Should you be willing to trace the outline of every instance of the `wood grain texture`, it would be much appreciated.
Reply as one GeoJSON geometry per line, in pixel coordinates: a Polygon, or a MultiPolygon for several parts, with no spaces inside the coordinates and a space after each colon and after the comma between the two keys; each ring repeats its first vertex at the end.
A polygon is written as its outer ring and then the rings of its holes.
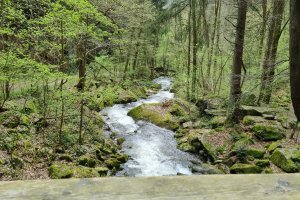
{"type": "Polygon", "coordinates": [[[22,181],[8,182],[0,182],[0,200],[12,199],[29,200],[33,199],[54,200],[61,199],[65,200],[72,199],[142,199],[163,199],[161,200],[174,199],[221,200],[227,199],[232,200],[296,200],[300,199],[300,174],[278,174],[274,175],[223,175],[201,176],[154,177],[126,178],[116,178],[80,179],[54,180],[22,181]]]}

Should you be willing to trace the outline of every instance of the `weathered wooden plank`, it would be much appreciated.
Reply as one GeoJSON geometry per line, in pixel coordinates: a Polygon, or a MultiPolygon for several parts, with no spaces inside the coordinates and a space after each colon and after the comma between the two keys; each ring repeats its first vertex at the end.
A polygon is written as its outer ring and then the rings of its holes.
{"type": "Polygon", "coordinates": [[[6,182],[0,183],[0,199],[30,199],[39,199],[52,200],[62,199],[66,200],[71,199],[164,199],[186,199],[209,200],[222,200],[226,199],[235,200],[296,200],[300,199],[300,174],[278,174],[276,175],[223,175],[201,176],[154,177],[126,178],[115,178],[83,179],[53,180],[24,181],[6,182]]]}

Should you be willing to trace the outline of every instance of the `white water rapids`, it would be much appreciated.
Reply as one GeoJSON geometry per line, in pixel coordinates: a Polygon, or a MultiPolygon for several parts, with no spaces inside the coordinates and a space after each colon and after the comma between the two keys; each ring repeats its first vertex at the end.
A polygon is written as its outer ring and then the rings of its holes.
{"type": "Polygon", "coordinates": [[[174,137],[174,132],[159,127],[149,122],[141,121],[136,122],[129,116],[127,114],[130,110],[140,105],[148,103],[159,103],[174,98],[174,94],[170,92],[170,90],[172,83],[170,79],[166,77],[161,77],[153,81],[159,84],[163,87],[158,93],[150,96],[146,99],[141,99],[136,102],[127,104],[118,104],[104,109],[100,113],[106,123],[109,127],[111,131],[115,132],[120,137],[124,137],[125,141],[123,145],[122,151],[130,156],[130,160],[122,166],[123,170],[116,175],[121,176],[153,176],[174,175],[181,174],[190,175],[191,171],[189,167],[191,160],[195,160],[196,158],[190,154],[178,150],[176,141],[174,137]]]}

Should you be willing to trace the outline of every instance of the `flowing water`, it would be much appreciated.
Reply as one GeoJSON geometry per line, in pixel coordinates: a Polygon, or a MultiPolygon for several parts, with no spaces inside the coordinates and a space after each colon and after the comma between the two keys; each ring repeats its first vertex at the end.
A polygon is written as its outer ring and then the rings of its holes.
{"type": "Polygon", "coordinates": [[[100,113],[106,123],[109,127],[111,131],[115,132],[120,137],[124,137],[125,141],[123,145],[122,151],[130,156],[129,161],[122,166],[123,170],[116,175],[120,176],[158,176],[183,174],[187,175],[191,174],[190,165],[190,161],[196,159],[195,157],[187,153],[178,150],[176,141],[174,137],[174,132],[159,127],[151,123],[143,121],[139,121],[135,122],[127,113],[132,109],[140,105],[148,103],[159,103],[174,98],[174,94],[170,92],[172,83],[170,79],[166,77],[161,77],[153,81],[161,85],[161,90],[157,93],[150,96],[146,99],[142,99],[136,102],[127,104],[119,104],[104,109],[100,113]]]}

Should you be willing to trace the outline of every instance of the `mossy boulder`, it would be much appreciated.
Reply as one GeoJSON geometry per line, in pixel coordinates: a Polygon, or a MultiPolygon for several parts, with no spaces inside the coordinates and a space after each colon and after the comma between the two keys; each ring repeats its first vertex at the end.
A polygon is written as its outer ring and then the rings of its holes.
{"type": "Polygon", "coordinates": [[[222,116],[215,116],[215,118],[214,116],[210,122],[211,127],[214,129],[225,125],[226,121],[226,117],[222,116]]]}
{"type": "Polygon", "coordinates": [[[262,168],[258,166],[251,164],[247,164],[238,163],[234,164],[231,168],[230,166],[230,173],[235,174],[257,174],[262,172],[262,168]]]}
{"type": "Polygon", "coordinates": [[[280,140],[286,137],[285,133],[283,129],[279,127],[274,125],[264,124],[258,124],[253,127],[253,132],[254,130],[255,135],[259,140],[264,141],[275,141],[280,140]]]}
{"type": "Polygon", "coordinates": [[[185,152],[196,153],[196,151],[195,147],[194,147],[188,143],[187,142],[183,142],[185,143],[182,143],[178,145],[178,149],[179,149],[185,152]]]}
{"type": "Polygon", "coordinates": [[[127,162],[129,158],[128,155],[125,154],[119,155],[115,158],[122,163],[123,163],[127,162]]]}
{"type": "Polygon", "coordinates": [[[115,158],[111,158],[107,160],[105,160],[105,165],[110,169],[116,168],[116,169],[120,168],[121,162],[115,158]]]}
{"type": "Polygon", "coordinates": [[[277,148],[281,148],[282,147],[281,142],[282,141],[278,141],[271,143],[268,148],[268,150],[267,148],[268,152],[273,153],[277,148]]]}
{"type": "Polygon", "coordinates": [[[56,164],[52,164],[49,168],[49,175],[51,179],[61,179],[70,178],[74,175],[72,167],[65,165],[67,164],[58,163],[56,164]]]}
{"type": "Polygon", "coordinates": [[[167,110],[163,108],[161,104],[144,104],[133,109],[127,114],[132,117],[136,120],[144,120],[149,121],[154,124],[158,126],[172,130],[174,130],[178,129],[180,125],[178,121],[175,117],[173,117],[171,113],[167,110]]]}
{"type": "Polygon", "coordinates": [[[132,92],[129,90],[120,89],[119,91],[118,89],[118,98],[116,102],[117,103],[123,104],[137,101],[138,99],[137,95],[136,95],[132,92]]]}
{"type": "Polygon", "coordinates": [[[193,173],[209,174],[224,174],[221,170],[216,167],[216,166],[204,163],[202,164],[200,165],[202,166],[192,166],[191,169],[193,173]]]}
{"type": "Polygon", "coordinates": [[[292,159],[291,160],[294,150],[288,149],[276,149],[272,155],[271,155],[270,159],[274,165],[275,164],[278,167],[282,169],[286,172],[291,173],[297,172],[299,169],[295,163],[294,163],[292,159]]]}
{"type": "Polygon", "coordinates": [[[273,174],[274,173],[272,169],[273,168],[268,167],[266,168],[265,168],[263,172],[266,174],[273,174]]]}
{"type": "Polygon", "coordinates": [[[260,159],[264,157],[265,153],[265,150],[255,148],[251,147],[250,146],[247,150],[247,154],[248,156],[252,156],[252,157],[260,159]]]}
{"type": "Polygon", "coordinates": [[[99,177],[100,175],[99,176],[98,170],[95,170],[97,169],[82,166],[78,166],[73,168],[74,174],[73,178],[74,177],[79,178],[88,178],[99,177]]]}
{"type": "Polygon", "coordinates": [[[109,170],[107,167],[98,167],[94,169],[98,172],[98,173],[100,177],[104,177],[108,175],[107,174],[109,170]]]}
{"type": "Polygon", "coordinates": [[[125,138],[123,137],[119,138],[116,139],[118,140],[116,140],[118,145],[122,145],[125,141],[125,138]]]}
{"type": "Polygon", "coordinates": [[[255,164],[256,166],[264,168],[270,166],[270,161],[268,160],[255,160],[255,164]]]}
{"type": "Polygon", "coordinates": [[[250,106],[243,105],[241,106],[240,107],[241,112],[244,116],[248,115],[253,116],[263,116],[263,114],[270,114],[275,115],[276,112],[277,111],[271,108],[266,107],[262,107],[250,106]]]}
{"type": "Polygon", "coordinates": [[[93,168],[96,166],[96,161],[95,159],[88,156],[81,156],[78,160],[78,164],[84,166],[88,167],[93,168]]]}
{"type": "Polygon", "coordinates": [[[233,146],[232,150],[235,152],[239,151],[241,149],[247,149],[250,144],[252,143],[250,139],[248,138],[242,138],[238,140],[238,142],[237,140],[233,146]]]}

